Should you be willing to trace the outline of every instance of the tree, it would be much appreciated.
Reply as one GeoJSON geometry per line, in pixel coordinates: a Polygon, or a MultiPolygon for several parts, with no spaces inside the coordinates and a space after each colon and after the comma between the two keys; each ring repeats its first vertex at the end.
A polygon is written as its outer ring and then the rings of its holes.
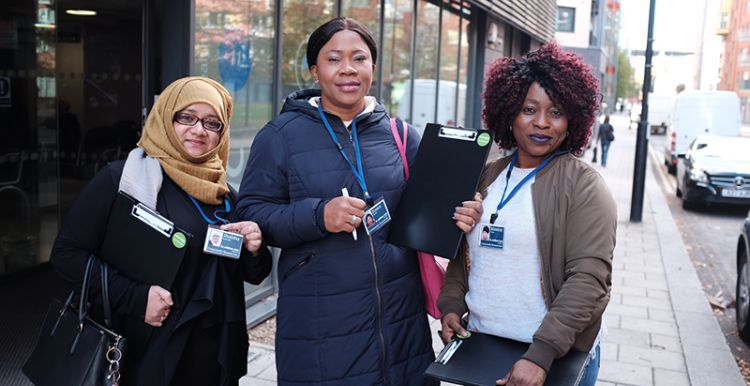
{"type": "Polygon", "coordinates": [[[625,99],[637,96],[637,91],[635,83],[633,79],[633,69],[623,50],[618,48],[618,68],[616,94],[615,97],[625,99]]]}

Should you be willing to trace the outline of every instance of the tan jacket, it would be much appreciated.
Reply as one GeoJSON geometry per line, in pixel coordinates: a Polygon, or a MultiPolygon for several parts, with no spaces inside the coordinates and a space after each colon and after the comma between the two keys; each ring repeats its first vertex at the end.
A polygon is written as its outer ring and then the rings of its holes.
{"type": "MultiPolygon", "coordinates": [[[[617,216],[616,205],[610,191],[602,178],[594,169],[568,153],[554,158],[547,166],[539,171],[531,188],[535,215],[539,254],[541,261],[541,284],[548,311],[533,338],[533,342],[523,357],[537,364],[548,371],[553,360],[562,357],[572,348],[583,351],[591,350],[600,329],[602,315],[610,298],[612,262],[616,236],[617,216]]],[[[464,296],[468,291],[468,273],[470,266],[468,255],[468,244],[464,240],[456,258],[448,266],[444,283],[437,304],[443,316],[453,312],[460,316],[468,311],[464,296]]],[[[484,198],[489,186],[509,163],[511,156],[488,161],[480,181],[479,190],[484,198]]],[[[489,213],[484,213],[483,218],[489,218],[489,213]]]]}

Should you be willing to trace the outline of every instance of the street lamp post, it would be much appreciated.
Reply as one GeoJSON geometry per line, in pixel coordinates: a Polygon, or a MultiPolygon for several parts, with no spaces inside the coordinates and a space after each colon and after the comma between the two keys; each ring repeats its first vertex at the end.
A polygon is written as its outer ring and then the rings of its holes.
{"type": "Polygon", "coordinates": [[[638,126],[635,161],[630,219],[631,222],[641,222],[642,218],[645,185],[649,126],[648,119],[648,97],[651,86],[651,74],[653,50],[653,38],[655,7],[655,0],[650,0],[650,6],[648,28],[648,36],[646,52],[646,60],[643,87],[643,92],[641,118],[638,126]]]}

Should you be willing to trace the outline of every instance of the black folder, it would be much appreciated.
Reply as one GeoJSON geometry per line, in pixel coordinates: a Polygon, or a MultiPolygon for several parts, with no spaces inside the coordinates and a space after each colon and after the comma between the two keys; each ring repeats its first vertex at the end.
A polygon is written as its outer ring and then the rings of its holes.
{"type": "MultiPolygon", "coordinates": [[[[156,212],[124,192],[119,192],[111,209],[99,258],[123,275],[134,281],[149,285],[158,285],[170,291],[176,275],[193,236],[156,212]]],[[[128,354],[140,358],[154,328],[141,318],[131,317],[123,317],[118,320],[117,331],[128,338],[128,354]]]]}
{"type": "Polygon", "coordinates": [[[400,203],[393,215],[393,222],[389,236],[389,243],[451,259],[455,258],[463,233],[452,218],[455,209],[463,202],[474,198],[484,166],[493,143],[493,133],[489,131],[472,129],[449,127],[431,123],[426,126],[417,154],[416,161],[410,169],[410,177],[407,183],[400,203]]]}
{"type": "MultiPolygon", "coordinates": [[[[473,331],[470,336],[465,338],[454,337],[439,355],[435,362],[430,364],[424,374],[427,378],[464,385],[479,386],[495,385],[495,381],[504,377],[528,349],[529,344],[473,331]]],[[[546,377],[545,386],[575,386],[579,384],[588,361],[589,353],[571,349],[565,356],[554,361],[546,377]]]]}

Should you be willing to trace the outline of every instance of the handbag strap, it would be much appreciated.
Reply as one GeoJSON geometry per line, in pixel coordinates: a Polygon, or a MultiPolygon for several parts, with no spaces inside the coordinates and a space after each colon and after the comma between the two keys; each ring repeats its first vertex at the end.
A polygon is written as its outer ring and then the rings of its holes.
{"type": "Polygon", "coordinates": [[[406,155],[406,146],[408,134],[408,128],[406,123],[397,118],[390,118],[390,125],[400,154],[403,162],[404,168],[405,181],[408,181],[409,177],[409,172],[408,163],[406,155]],[[403,131],[404,135],[402,140],[398,132],[397,125],[397,120],[402,122],[403,131]]]}
{"type": "Polygon", "coordinates": [[[88,310],[89,283],[91,267],[92,267],[95,256],[92,254],[89,258],[86,266],[81,292],[79,303],[79,330],[82,330],[84,322],[84,318],[87,316],[88,310]]]}
{"type": "Polygon", "coordinates": [[[106,325],[110,328],[114,328],[113,323],[111,309],[109,293],[108,282],[109,269],[107,264],[103,262],[100,263],[101,271],[102,289],[102,293],[104,316],[104,320],[106,325]]]}

